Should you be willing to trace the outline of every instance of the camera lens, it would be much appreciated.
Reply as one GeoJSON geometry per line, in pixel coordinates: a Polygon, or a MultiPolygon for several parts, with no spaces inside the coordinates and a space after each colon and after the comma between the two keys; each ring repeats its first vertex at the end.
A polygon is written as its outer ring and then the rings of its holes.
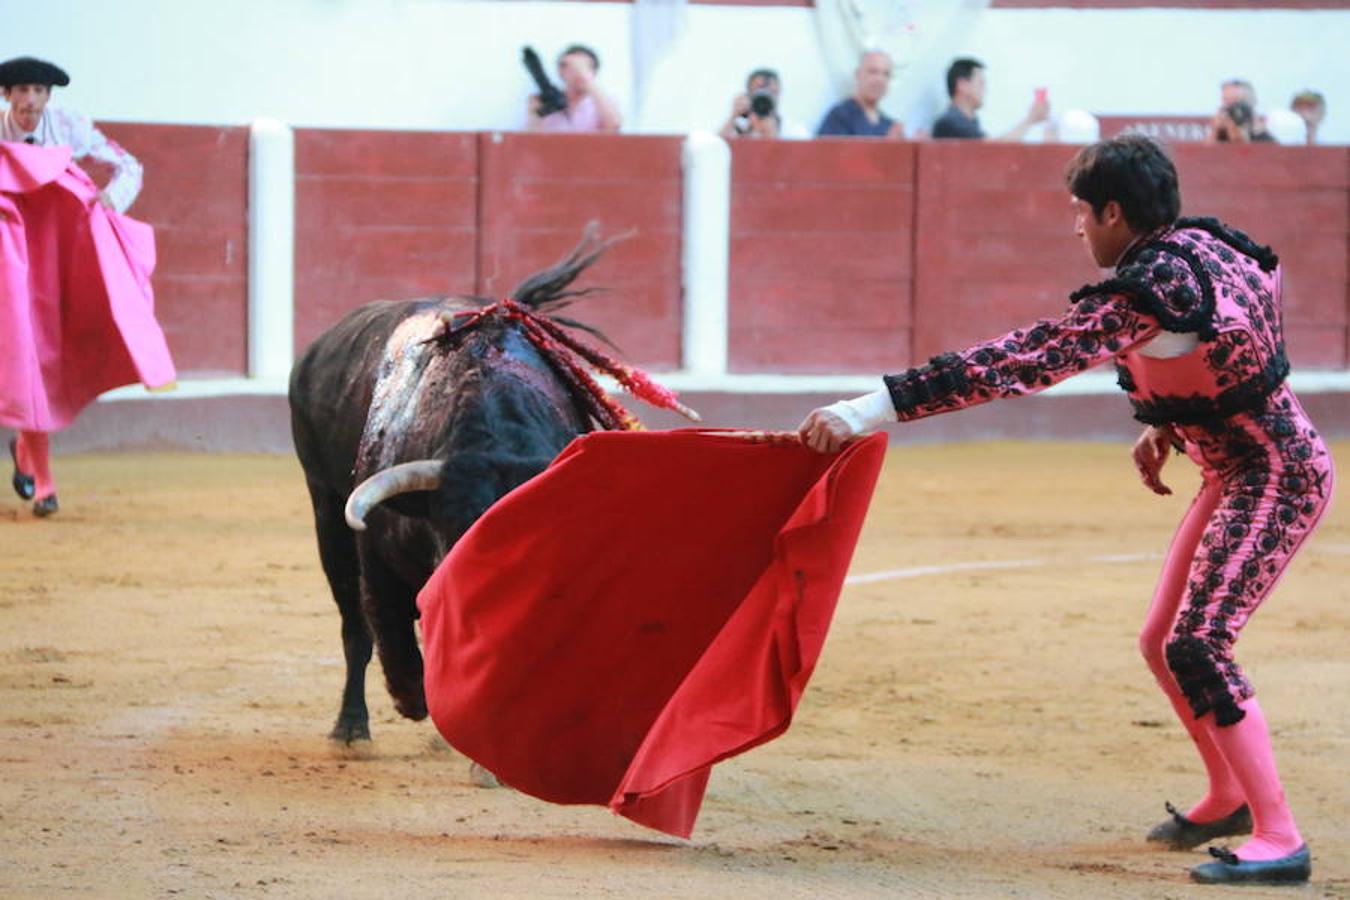
{"type": "Polygon", "coordinates": [[[751,96],[751,110],[754,115],[763,118],[774,114],[775,106],[775,99],[772,92],[762,90],[754,92],[751,96]]]}

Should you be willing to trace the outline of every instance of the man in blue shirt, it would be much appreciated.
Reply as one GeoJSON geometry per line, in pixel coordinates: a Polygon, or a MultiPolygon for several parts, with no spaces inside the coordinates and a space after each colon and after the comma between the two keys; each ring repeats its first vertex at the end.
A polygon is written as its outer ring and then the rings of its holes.
{"type": "MultiPolygon", "coordinates": [[[[979,123],[976,113],[983,104],[986,87],[984,65],[974,58],[958,58],[950,65],[946,78],[948,92],[951,102],[948,108],[934,123],[931,136],[936,139],[986,139],[986,135],[979,123]]],[[[1040,89],[1027,113],[1013,129],[996,139],[1002,141],[1020,141],[1032,126],[1046,120],[1049,114],[1049,102],[1040,89]]]]}
{"type": "Polygon", "coordinates": [[[868,51],[863,53],[855,73],[855,91],[853,96],[837,104],[829,110],[817,130],[817,137],[848,136],[904,138],[903,125],[891,119],[881,111],[879,105],[889,88],[894,66],[889,55],[881,51],[868,51]]]}

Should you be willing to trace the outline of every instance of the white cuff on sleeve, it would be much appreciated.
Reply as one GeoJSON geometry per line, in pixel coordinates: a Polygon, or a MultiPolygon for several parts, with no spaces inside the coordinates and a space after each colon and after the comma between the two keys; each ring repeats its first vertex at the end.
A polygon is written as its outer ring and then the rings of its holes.
{"type": "Polygon", "coordinates": [[[835,414],[849,426],[855,435],[871,431],[897,418],[889,391],[883,388],[871,393],[849,400],[839,401],[824,408],[828,412],[835,414]]]}

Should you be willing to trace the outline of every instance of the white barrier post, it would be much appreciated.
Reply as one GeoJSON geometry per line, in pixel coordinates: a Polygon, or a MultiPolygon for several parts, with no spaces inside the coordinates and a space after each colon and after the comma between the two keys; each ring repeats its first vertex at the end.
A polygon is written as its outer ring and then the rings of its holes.
{"type": "Polygon", "coordinates": [[[726,375],[728,359],[728,295],[731,157],[730,147],[722,138],[709,132],[696,132],[688,135],[681,150],[684,179],[682,264],[684,297],[683,367],[686,373],[717,378],[726,375]]]}
{"type": "Polygon", "coordinates": [[[248,169],[248,376],[254,379],[287,379],[293,362],[294,320],[294,212],[295,184],[293,132],[286,124],[271,119],[258,119],[251,124],[248,169]]]}

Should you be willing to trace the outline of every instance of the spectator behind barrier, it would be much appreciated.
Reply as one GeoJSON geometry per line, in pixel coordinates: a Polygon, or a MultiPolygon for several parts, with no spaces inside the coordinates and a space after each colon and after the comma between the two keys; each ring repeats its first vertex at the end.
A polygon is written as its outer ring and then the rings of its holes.
{"type": "Polygon", "coordinates": [[[718,133],[728,141],[739,137],[800,139],[811,137],[809,132],[802,124],[784,116],[779,102],[781,90],[781,80],[776,70],[764,68],[754,70],[747,78],[745,92],[734,96],[731,114],[718,133]]]}
{"type": "Polygon", "coordinates": [[[1275,138],[1267,130],[1265,117],[1260,114],[1255,90],[1251,83],[1244,79],[1233,78],[1222,83],[1220,112],[1238,103],[1245,103],[1250,112],[1251,124],[1249,130],[1249,140],[1253,142],[1275,142],[1275,138]]]}
{"type": "Polygon", "coordinates": [[[565,48],[558,58],[557,69],[567,100],[567,108],[544,116],[539,115],[540,96],[535,93],[529,97],[527,130],[563,132],[619,132],[622,118],[616,103],[597,85],[596,78],[600,64],[597,54],[591,48],[578,44],[565,48]]]}
{"type": "MultiPolygon", "coordinates": [[[[1252,108],[1247,102],[1238,100],[1222,107],[1216,112],[1210,123],[1210,130],[1206,139],[1206,143],[1252,143],[1255,139],[1253,134],[1254,116],[1252,108]]],[[[1273,141],[1272,137],[1266,136],[1265,141],[1273,141]]]]}
{"type": "Polygon", "coordinates": [[[818,137],[842,136],[881,137],[896,139],[904,139],[903,126],[882,112],[879,105],[888,91],[893,71],[893,62],[887,53],[876,49],[862,53],[855,75],[855,90],[853,95],[832,107],[823,119],[816,132],[818,137]]]}
{"type": "Polygon", "coordinates": [[[1305,124],[1305,141],[1307,145],[1315,145],[1317,141],[1317,131],[1326,114],[1326,101],[1324,96],[1319,92],[1309,89],[1305,89],[1294,96],[1291,102],[1291,110],[1299,116],[1305,124]]]}
{"type": "MultiPolygon", "coordinates": [[[[983,106],[986,87],[985,66],[978,60],[966,57],[954,60],[947,71],[946,82],[950,105],[934,123],[931,136],[936,139],[987,139],[979,123],[976,113],[983,106]]],[[[1038,90],[1026,115],[1010,130],[994,140],[1005,141],[1020,141],[1031,127],[1049,119],[1049,104],[1044,88],[1038,90]]]]}

